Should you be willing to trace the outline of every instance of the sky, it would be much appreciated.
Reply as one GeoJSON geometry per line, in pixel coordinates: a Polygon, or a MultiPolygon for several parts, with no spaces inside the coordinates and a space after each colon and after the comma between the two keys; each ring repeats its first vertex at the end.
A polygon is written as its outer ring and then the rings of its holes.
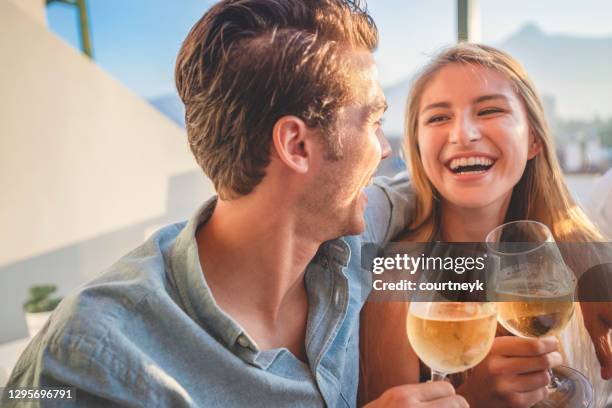
{"type": "MultiPolygon", "coordinates": [[[[181,43],[191,27],[215,1],[209,0],[88,0],[92,40],[95,60],[100,66],[143,98],[149,99],[174,92],[173,71],[175,58],[181,43]]],[[[376,56],[383,86],[389,86],[404,79],[426,62],[429,56],[442,46],[452,44],[456,39],[456,0],[369,0],[368,7],[380,31],[380,44],[376,56]]],[[[511,1],[479,0],[481,41],[495,46],[528,22],[536,23],[545,33],[565,33],[588,37],[612,35],[612,0],[515,0],[511,1]]],[[[52,3],[47,9],[49,28],[74,46],[79,47],[76,9],[59,3],[52,3]]]]}

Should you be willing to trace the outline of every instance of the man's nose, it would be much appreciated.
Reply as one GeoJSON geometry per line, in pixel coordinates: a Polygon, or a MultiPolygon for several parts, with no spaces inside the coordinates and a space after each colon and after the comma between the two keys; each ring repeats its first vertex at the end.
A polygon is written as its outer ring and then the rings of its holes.
{"type": "Polygon", "coordinates": [[[380,130],[378,137],[379,142],[381,147],[381,159],[384,159],[391,155],[391,151],[392,153],[391,147],[383,132],[381,131],[380,130]]]}
{"type": "Polygon", "coordinates": [[[469,143],[479,140],[481,138],[480,133],[476,125],[473,120],[469,114],[463,115],[458,115],[456,120],[450,132],[449,137],[449,142],[453,144],[469,145],[469,143]]]}

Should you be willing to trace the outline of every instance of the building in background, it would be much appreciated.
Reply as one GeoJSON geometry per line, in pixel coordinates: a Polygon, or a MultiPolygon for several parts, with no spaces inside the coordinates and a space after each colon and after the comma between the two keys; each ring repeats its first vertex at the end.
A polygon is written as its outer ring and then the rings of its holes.
{"type": "Polygon", "coordinates": [[[0,185],[3,189],[0,204],[0,300],[0,343],[26,337],[26,329],[22,307],[30,285],[54,282],[63,295],[101,272],[128,250],[137,246],[151,228],[186,219],[203,200],[212,194],[213,188],[196,164],[188,148],[185,131],[87,57],[48,29],[45,19],[45,6],[42,0],[0,0],[0,90],[0,185]]]}

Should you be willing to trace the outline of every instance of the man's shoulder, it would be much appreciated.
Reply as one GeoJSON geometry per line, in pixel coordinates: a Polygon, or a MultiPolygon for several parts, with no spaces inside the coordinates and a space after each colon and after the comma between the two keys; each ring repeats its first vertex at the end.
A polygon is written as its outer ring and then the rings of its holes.
{"type": "Polygon", "coordinates": [[[397,174],[392,177],[384,176],[379,176],[373,179],[372,185],[366,190],[369,200],[371,196],[375,200],[382,200],[383,198],[392,205],[398,205],[402,203],[408,206],[412,207],[415,200],[415,195],[414,186],[407,172],[404,171],[397,174]]]}
{"type": "Polygon", "coordinates": [[[101,343],[111,332],[114,337],[133,334],[137,326],[144,320],[157,318],[142,314],[151,307],[142,308],[141,304],[154,297],[156,305],[165,302],[170,304],[174,302],[175,288],[169,269],[168,257],[172,242],[178,233],[183,227],[185,223],[177,223],[161,229],[145,242],[121,258],[98,277],[83,285],[61,302],[37,338],[39,348],[89,347],[89,340],[101,343]]]}
{"type": "Polygon", "coordinates": [[[174,284],[170,272],[170,259],[173,242],[186,223],[182,222],[165,227],[156,232],[142,244],[122,257],[107,270],[98,277],[82,286],[62,303],[57,313],[60,321],[71,322],[96,316],[100,319],[105,319],[110,324],[125,317],[138,309],[138,304],[144,301],[148,296],[162,296],[171,294],[174,290],[174,284]]]}
{"type": "Polygon", "coordinates": [[[364,215],[366,223],[366,229],[362,235],[365,241],[383,244],[391,240],[411,223],[414,217],[416,206],[416,194],[407,172],[403,172],[391,177],[376,177],[371,186],[366,189],[366,194],[368,198],[368,204],[364,215]]]}
{"type": "Polygon", "coordinates": [[[157,335],[167,335],[151,329],[162,325],[158,321],[177,319],[167,314],[182,313],[171,274],[168,269],[168,257],[174,240],[185,224],[179,223],[164,228],[156,233],[143,244],[121,258],[100,276],[82,286],[62,301],[39,334],[33,339],[13,370],[12,381],[18,383],[43,386],[39,383],[46,377],[58,378],[63,376],[68,383],[79,386],[92,385],[99,381],[114,381],[124,384],[130,383],[144,368],[148,353],[144,346],[157,335]]]}

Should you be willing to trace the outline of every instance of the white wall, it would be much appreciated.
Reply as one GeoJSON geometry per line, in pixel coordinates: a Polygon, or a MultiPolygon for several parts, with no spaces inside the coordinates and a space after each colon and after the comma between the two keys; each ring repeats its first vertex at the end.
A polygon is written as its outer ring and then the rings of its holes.
{"type": "Polygon", "coordinates": [[[212,186],[197,167],[188,147],[184,131],[108,75],[91,61],[61,40],[10,0],[0,0],[0,342],[26,335],[21,306],[29,285],[41,282],[57,282],[64,293],[70,291],[142,241],[145,229],[188,217],[198,203],[212,194],[212,186]]]}
{"type": "Polygon", "coordinates": [[[18,7],[21,11],[28,15],[32,19],[43,26],[47,26],[46,15],[46,0],[7,0],[12,2],[13,5],[18,7]]]}

